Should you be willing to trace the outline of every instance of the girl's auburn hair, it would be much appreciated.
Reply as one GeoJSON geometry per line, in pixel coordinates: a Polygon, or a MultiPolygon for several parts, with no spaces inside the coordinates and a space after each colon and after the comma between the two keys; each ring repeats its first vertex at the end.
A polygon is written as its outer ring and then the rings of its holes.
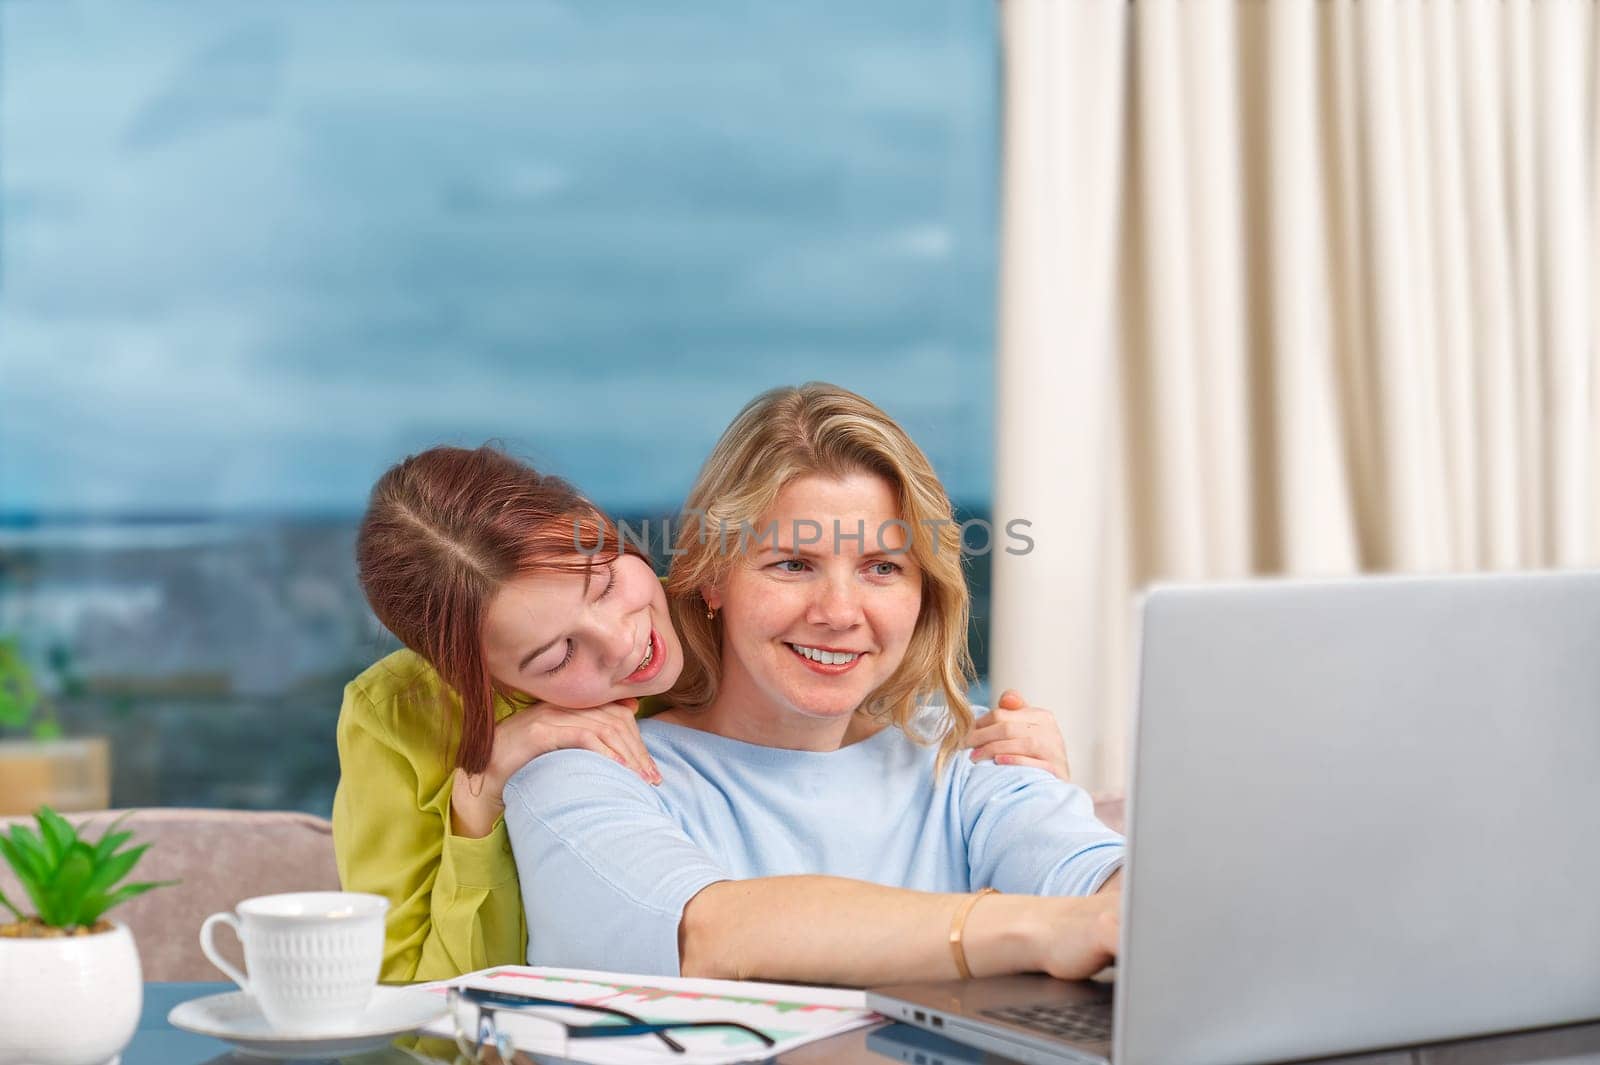
{"type": "Polygon", "coordinates": [[[612,562],[620,551],[640,552],[631,544],[622,544],[612,521],[564,479],[543,473],[490,445],[472,449],[440,446],[409,456],[385,472],[375,484],[357,537],[356,554],[360,584],[378,620],[407,647],[427,660],[460,699],[460,737],[455,764],[472,775],[485,771],[493,748],[495,683],[483,655],[483,628],[489,602],[508,579],[539,571],[582,572],[586,580],[594,564],[612,562]]]}

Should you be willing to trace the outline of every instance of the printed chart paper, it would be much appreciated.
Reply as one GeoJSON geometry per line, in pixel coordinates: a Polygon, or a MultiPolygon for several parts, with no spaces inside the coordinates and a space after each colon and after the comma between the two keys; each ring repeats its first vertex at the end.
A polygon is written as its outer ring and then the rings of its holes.
{"type": "MultiPolygon", "coordinates": [[[[761,1060],[804,1044],[872,1023],[880,1018],[866,1007],[864,991],[763,983],[649,976],[525,966],[502,966],[422,986],[443,995],[452,987],[476,987],[621,1009],[650,1022],[719,1020],[742,1022],[778,1041],[770,1048],[737,1029],[690,1030],[670,1033],[689,1053],[675,1055],[654,1036],[577,1040],[568,1041],[564,1059],[596,1065],[640,1065],[668,1060],[683,1065],[716,1065],[761,1060]]],[[[518,1030],[517,1010],[497,1009],[497,1020],[522,1050],[538,1053],[552,1049],[540,1043],[541,1028],[518,1030]]],[[[577,1011],[529,1009],[577,1025],[608,1022],[577,1011]]],[[[455,1022],[447,1017],[423,1030],[428,1034],[453,1039],[455,1022]]]]}

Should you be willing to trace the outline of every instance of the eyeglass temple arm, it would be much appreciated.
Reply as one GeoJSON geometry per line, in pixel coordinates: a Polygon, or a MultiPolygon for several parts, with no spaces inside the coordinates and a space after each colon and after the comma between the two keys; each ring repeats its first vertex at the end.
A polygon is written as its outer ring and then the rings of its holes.
{"type": "Polygon", "coordinates": [[[761,1031],[741,1022],[725,1021],[696,1021],[670,1024],[671,1029],[676,1030],[684,1028],[734,1028],[745,1032],[757,1038],[766,1046],[770,1047],[776,1045],[776,1040],[761,1031]]]}
{"type": "MultiPolygon", "coordinates": [[[[594,1004],[580,1003],[515,993],[476,988],[455,988],[461,996],[479,1005],[491,1005],[513,1008],[529,1006],[547,1006],[568,1008],[618,1017],[641,1030],[636,1034],[653,1034],[674,1053],[683,1054],[687,1050],[658,1026],[653,1026],[642,1018],[622,1010],[594,1004]]],[[[570,1034],[585,1031],[583,1027],[567,1026],[570,1034]]],[[[621,1026],[605,1026],[615,1028],[621,1026]]]]}
{"type": "Polygon", "coordinates": [[[687,1021],[683,1022],[644,1022],[626,1025],[599,1025],[588,1027],[575,1027],[570,1030],[569,1037],[574,1039],[615,1037],[644,1034],[662,1034],[667,1031],[677,1031],[688,1029],[733,1028],[743,1031],[755,1037],[768,1047],[777,1044],[774,1039],[759,1030],[739,1022],[727,1021],[687,1021]]]}

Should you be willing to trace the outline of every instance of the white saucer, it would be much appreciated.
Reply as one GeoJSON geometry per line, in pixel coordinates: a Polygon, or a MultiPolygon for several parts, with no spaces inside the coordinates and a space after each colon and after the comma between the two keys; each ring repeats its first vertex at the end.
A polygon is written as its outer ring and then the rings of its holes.
{"type": "Polygon", "coordinates": [[[443,1016],[448,1009],[444,995],[407,988],[378,986],[367,1008],[339,1031],[316,1035],[273,1031],[252,997],[238,990],[182,1002],[169,1012],[167,1022],[176,1028],[229,1042],[245,1052],[262,1057],[285,1058],[347,1054],[386,1046],[397,1036],[409,1033],[443,1016]]]}

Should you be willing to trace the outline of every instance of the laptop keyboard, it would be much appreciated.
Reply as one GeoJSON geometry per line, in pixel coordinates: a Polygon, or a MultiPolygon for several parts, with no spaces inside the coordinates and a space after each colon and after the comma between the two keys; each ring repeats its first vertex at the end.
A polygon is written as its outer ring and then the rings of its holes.
{"type": "Polygon", "coordinates": [[[981,1015],[1068,1040],[1083,1042],[1106,1042],[1111,1036],[1112,1010],[1109,1001],[1067,1005],[1040,1005],[980,1011],[981,1015]]]}

